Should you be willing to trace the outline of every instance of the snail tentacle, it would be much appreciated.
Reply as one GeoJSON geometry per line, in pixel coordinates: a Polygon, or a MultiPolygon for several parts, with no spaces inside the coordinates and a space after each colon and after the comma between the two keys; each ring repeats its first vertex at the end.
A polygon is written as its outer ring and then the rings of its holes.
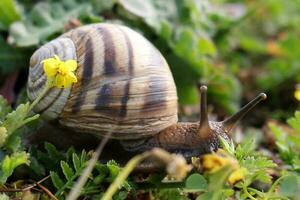
{"type": "Polygon", "coordinates": [[[199,123],[198,134],[200,138],[205,138],[212,137],[212,133],[213,134],[209,124],[207,108],[207,86],[204,86],[204,85],[199,88],[200,98],[200,119],[199,123]]]}
{"type": "Polygon", "coordinates": [[[235,114],[230,117],[226,119],[222,122],[223,126],[228,133],[229,133],[237,122],[241,119],[251,110],[260,102],[266,99],[267,97],[268,96],[264,93],[260,93],[259,95],[243,107],[235,114]]]}

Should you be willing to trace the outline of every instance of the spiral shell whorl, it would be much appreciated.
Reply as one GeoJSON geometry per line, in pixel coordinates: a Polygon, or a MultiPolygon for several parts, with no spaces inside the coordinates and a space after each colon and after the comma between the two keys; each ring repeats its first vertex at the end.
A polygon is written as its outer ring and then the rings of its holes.
{"type": "MultiPolygon", "coordinates": [[[[37,98],[40,93],[46,85],[46,79],[41,62],[42,60],[53,57],[56,55],[63,61],[71,59],[76,60],[76,53],[74,44],[71,39],[65,38],[57,38],[38,49],[32,56],[30,60],[30,64],[28,81],[27,86],[27,93],[30,100],[32,101],[37,98]]],[[[48,92],[34,108],[34,112],[41,114],[44,119],[51,120],[56,119],[59,115],[65,105],[70,94],[71,88],[61,89],[55,88],[51,88],[48,92]]]]}
{"type": "Polygon", "coordinates": [[[118,139],[135,139],[156,134],[167,127],[177,123],[177,98],[176,87],[168,65],[163,57],[155,47],[141,35],[125,26],[102,23],[98,24],[88,25],[72,30],[43,46],[35,52],[31,59],[31,64],[27,90],[30,100],[35,99],[45,86],[46,80],[40,62],[44,59],[52,57],[56,54],[62,60],[73,59],[77,61],[78,67],[76,73],[78,81],[68,89],[51,89],[36,107],[34,111],[49,119],[57,119],[59,123],[75,131],[92,133],[103,137],[108,132],[113,131],[112,137],[118,139]]]}
{"type": "Polygon", "coordinates": [[[75,29],[63,35],[72,39],[75,44],[78,64],[78,69],[76,73],[78,78],[78,83],[74,84],[72,88],[71,94],[60,116],[60,123],[73,129],[97,134],[105,136],[106,132],[113,131],[112,137],[119,139],[129,139],[140,138],[158,133],[161,130],[177,122],[177,98],[176,87],[170,70],[165,60],[157,49],[148,41],[142,36],[136,32],[124,26],[109,24],[94,24],[75,29]]]}

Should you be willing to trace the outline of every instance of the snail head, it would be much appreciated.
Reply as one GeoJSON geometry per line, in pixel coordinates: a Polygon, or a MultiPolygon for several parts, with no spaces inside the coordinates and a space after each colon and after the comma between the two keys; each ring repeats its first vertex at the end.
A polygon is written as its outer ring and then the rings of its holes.
{"type": "Polygon", "coordinates": [[[200,120],[198,130],[198,136],[202,139],[206,140],[210,140],[211,144],[210,146],[211,150],[215,150],[217,149],[219,145],[219,141],[218,137],[221,137],[227,140],[229,140],[231,133],[232,130],[238,121],[240,120],[261,101],[266,99],[267,97],[266,93],[261,93],[251,101],[240,109],[240,110],[231,116],[224,120],[219,122],[215,121],[209,121],[208,119],[207,102],[207,86],[204,86],[204,85],[199,87],[200,99],[201,100],[200,105],[200,120]]]}

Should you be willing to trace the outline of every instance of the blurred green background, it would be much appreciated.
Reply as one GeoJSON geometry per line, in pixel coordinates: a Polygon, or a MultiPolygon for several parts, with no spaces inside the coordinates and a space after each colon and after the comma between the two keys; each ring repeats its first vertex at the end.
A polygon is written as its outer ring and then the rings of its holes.
{"type": "Polygon", "coordinates": [[[257,111],[258,115],[265,113],[271,118],[284,119],[292,114],[298,107],[298,102],[293,95],[300,77],[300,0],[213,0],[209,1],[201,0],[59,0],[40,1],[36,0],[0,0],[0,84],[2,88],[0,92],[7,96],[13,96],[10,90],[25,87],[25,79],[30,56],[36,48],[71,28],[88,23],[108,22],[124,24],[138,31],[146,37],[160,50],[167,60],[173,73],[177,87],[181,107],[198,104],[197,82],[207,84],[209,88],[208,102],[214,106],[213,111],[221,116],[234,112],[243,104],[251,99],[262,90],[268,94],[268,102],[257,111]]]}

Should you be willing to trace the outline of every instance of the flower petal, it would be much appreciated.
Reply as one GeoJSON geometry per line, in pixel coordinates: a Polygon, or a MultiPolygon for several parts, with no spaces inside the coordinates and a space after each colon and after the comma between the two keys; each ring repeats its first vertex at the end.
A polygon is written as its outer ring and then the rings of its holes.
{"type": "Polygon", "coordinates": [[[300,90],[298,89],[297,89],[294,94],[294,96],[299,102],[300,100],[300,90]]]}
{"type": "Polygon", "coordinates": [[[75,75],[71,72],[70,73],[65,76],[64,75],[65,81],[65,87],[70,87],[68,86],[72,85],[72,83],[77,82],[77,79],[75,75]]]}
{"type": "Polygon", "coordinates": [[[231,174],[228,178],[228,182],[232,185],[233,185],[239,181],[244,180],[246,173],[247,175],[247,170],[244,168],[240,168],[236,170],[232,173],[231,174]]]}
{"type": "Polygon", "coordinates": [[[67,78],[68,80],[69,78],[70,82],[75,83],[77,82],[77,78],[75,74],[73,72],[69,72],[71,73],[68,73],[67,78]]]}
{"type": "Polygon", "coordinates": [[[62,63],[60,63],[58,68],[57,71],[60,75],[65,76],[70,72],[70,71],[67,66],[63,61],[62,63]]]}
{"type": "Polygon", "coordinates": [[[41,62],[43,65],[44,70],[47,77],[51,77],[55,75],[57,72],[58,65],[57,60],[53,59],[55,58],[50,58],[45,60],[44,60],[41,62]]]}
{"type": "Polygon", "coordinates": [[[55,59],[59,62],[61,62],[60,58],[56,55],[54,55],[54,59],[55,59]]]}
{"type": "Polygon", "coordinates": [[[66,67],[67,65],[68,70],[74,72],[77,68],[77,62],[74,60],[67,60],[65,63],[66,67]]]}
{"type": "Polygon", "coordinates": [[[217,171],[226,165],[230,163],[228,158],[223,157],[217,154],[213,154],[215,153],[211,154],[207,154],[202,156],[201,159],[201,163],[204,171],[206,171],[212,173],[217,171]]]}
{"type": "Polygon", "coordinates": [[[55,86],[59,88],[64,88],[66,84],[66,82],[65,77],[58,74],[55,79],[54,87],[55,86]]]}

